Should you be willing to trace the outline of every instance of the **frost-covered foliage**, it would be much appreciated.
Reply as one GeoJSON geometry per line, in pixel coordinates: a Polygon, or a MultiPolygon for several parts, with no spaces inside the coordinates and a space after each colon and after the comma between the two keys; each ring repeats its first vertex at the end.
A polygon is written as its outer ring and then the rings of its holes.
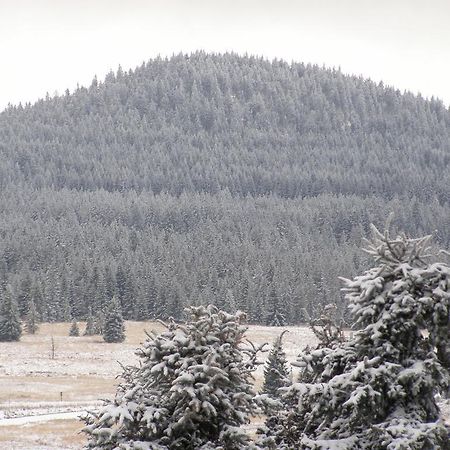
{"type": "Polygon", "coordinates": [[[356,331],[351,339],[332,346],[306,351],[300,355],[298,363],[308,370],[307,382],[296,383],[285,392],[285,399],[295,406],[295,410],[278,414],[277,419],[278,427],[266,441],[266,447],[282,449],[377,449],[400,450],[449,448],[449,430],[442,421],[435,397],[439,389],[448,385],[448,374],[438,358],[437,349],[448,348],[450,281],[450,268],[441,263],[427,263],[427,244],[430,238],[410,239],[402,234],[394,239],[373,229],[373,239],[366,250],[375,260],[378,265],[352,280],[343,279],[346,297],[355,320],[356,331]]]}
{"type": "Polygon", "coordinates": [[[4,291],[0,300],[0,341],[19,341],[22,331],[19,316],[18,307],[8,286],[4,291]]]}
{"type": "Polygon", "coordinates": [[[280,395],[279,389],[290,384],[290,371],[282,343],[282,339],[285,332],[276,338],[265,365],[264,372],[264,382],[262,390],[262,393],[267,394],[273,398],[278,398],[280,395]]]}
{"type": "MultiPolygon", "coordinates": [[[[319,341],[315,350],[323,349],[324,352],[330,351],[334,349],[345,341],[343,329],[343,321],[336,318],[337,309],[335,304],[327,304],[317,318],[309,319],[309,324],[310,328],[319,341]]],[[[293,365],[301,367],[301,382],[306,383],[314,380],[317,373],[321,373],[325,367],[324,362],[322,358],[315,358],[309,360],[308,364],[294,362],[293,365]]],[[[307,354],[312,350],[308,347],[303,350],[303,353],[307,354]]]]}
{"type": "Polygon", "coordinates": [[[335,345],[344,341],[343,322],[336,319],[337,307],[335,304],[329,304],[324,307],[322,312],[318,318],[310,320],[310,327],[314,334],[319,339],[319,347],[331,348],[335,345]]]}
{"type": "Polygon", "coordinates": [[[124,321],[122,316],[120,304],[115,296],[112,300],[108,310],[106,314],[103,333],[103,338],[105,342],[112,343],[117,343],[125,341],[125,336],[124,321]]]}
{"type": "Polygon", "coordinates": [[[213,306],[205,307],[191,307],[187,311],[191,318],[184,325],[173,322],[166,324],[167,330],[158,335],[152,333],[138,351],[141,361],[139,367],[126,367],[123,374],[124,381],[119,387],[114,400],[105,404],[98,413],[91,413],[85,420],[87,424],[83,431],[89,435],[88,449],[138,449],[167,450],[211,449],[231,450],[248,449],[252,446],[241,426],[249,421],[249,416],[255,412],[254,395],[252,388],[252,373],[255,368],[257,349],[243,345],[246,328],[243,324],[245,316],[241,311],[233,315],[218,310],[213,306]]]}
{"type": "MultiPolygon", "coordinates": [[[[266,431],[259,429],[258,433],[265,433],[268,435],[276,434],[280,426],[279,416],[281,411],[292,408],[291,402],[282,398],[283,389],[291,384],[291,371],[288,365],[285,353],[282,344],[282,339],[285,331],[277,337],[270,352],[264,368],[264,382],[262,390],[263,407],[268,415],[264,426],[266,431]]],[[[270,437],[267,439],[262,438],[262,443],[272,442],[270,437]]]]}

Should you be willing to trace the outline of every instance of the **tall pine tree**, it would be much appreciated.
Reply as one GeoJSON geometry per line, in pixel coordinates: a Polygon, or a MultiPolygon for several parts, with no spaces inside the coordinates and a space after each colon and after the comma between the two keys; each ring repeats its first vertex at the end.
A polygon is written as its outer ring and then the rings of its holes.
{"type": "Polygon", "coordinates": [[[18,308],[9,286],[7,286],[4,292],[0,308],[0,341],[19,341],[22,332],[18,308]]]}
{"type": "Polygon", "coordinates": [[[264,382],[262,392],[274,398],[277,398],[281,396],[279,389],[290,384],[290,372],[284,349],[283,350],[282,339],[286,331],[285,331],[275,339],[264,368],[264,382]]]}
{"type": "Polygon", "coordinates": [[[125,332],[124,321],[122,316],[121,309],[118,299],[115,297],[112,298],[111,304],[106,314],[105,323],[103,333],[103,337],[105,342],[112,343],[117,343],[125,341],[125,332]]]}

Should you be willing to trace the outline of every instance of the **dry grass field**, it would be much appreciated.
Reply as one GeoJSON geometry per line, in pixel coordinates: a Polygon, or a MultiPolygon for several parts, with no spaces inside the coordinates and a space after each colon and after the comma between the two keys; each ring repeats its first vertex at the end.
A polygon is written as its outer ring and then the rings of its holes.
{"type": "MultiPolygon", "coordinates": [[[[119,344],[106,344],[99,336],[89,337],[68,337],[70,324],[65,323],[51,324],[43,324],[36,336],[24,335],[19,343],[0,343],[0,417],[23,417],[72,411],[81,413],[87,409],[92,409],[99,405],[102,398],[109,398],[114,394],[121,368],[119,362],[125,365],[137,363],[138,359],[135,353],[136,348],[145,340],[145,330],[162,331],[162,325],[152,322],[126,322],[126,342],[119,344]],[[55,354],[52,358],[52,336],[55,344],[55,354]]],[[[69,450],[82,449],[85,436],[79,433],[84,423],[70,416],[53,417],[46,421],[32,422],[28,419],[23,419],[23,423],[5,426],[0,419],[0,450],[69,450]]],[[[315,339],[310,330],[304,327],[292,327],[280,328],[257,326],[250,326],[247,335],[248,339],[257,344],[266,342],[270,344],[285,328],[289,331],[284,338],[284,346],[289,360],[293,361],[301,348],[315,343],[315,339]]],[[[263,377],[263,365],[255,373],[255,387],[260,388],[263,377]]],[[[444,405],[446,415],[450,416],[450,404],[444,405]]],[[[80,323],[80,330],[84,330],[85,323],[80,323]]]]}
{"type": "MultiPolygon", "coordinates": [[[[136,363],[138,359],[135,354],[135,350],[145,339],[145,331],[162,331],[162,325],[152,322],[126,322],[126,342],[119,344],[106,344],[99,336],[87,337],[68,337],[70,323],[42,324],[36,335],[23,335],[20,342],[10,343],[0,343],[0,414],[9,417],[84,410],[97,407],[101,398],[109,398],[114,394],[121,368],[119,362],[124,365],[136,363]],[[52,351],[52,337],[55,349],[53,358],[52,351]]],[[[60,450],[81,449],[85,438],[79,432],[83,424],[79,421],[71,418],[40,422],[1,426],[0,431],[0,449],[17,450],[60,450]]],[[[285,327],[290,331],[284,337],[285,346],[289,360],[294,360],[299,349],[314,342],[314,338],[308,328],[296,327],[285,327]]],[[[270,344],[283,329],[270,327],[250,326],[247,335],[248,339],[256,343],[266,342],[270,344]]],[[[256,373],[255,382],[257,387],[262,384],[262,365],[256,373]]],[[[80,323],[80,331],[84,330],[85,323],[80,323]]]]}
{"type": "Polygon", "coordinates": [[[80,434],[81,421],[72,419],[70,420],[59,420],[26,424],[18,426],[6,426],[0,428],[0,448],[6,450],[70,450],[81,449],[85,441],[84,435],[80,434]]]}

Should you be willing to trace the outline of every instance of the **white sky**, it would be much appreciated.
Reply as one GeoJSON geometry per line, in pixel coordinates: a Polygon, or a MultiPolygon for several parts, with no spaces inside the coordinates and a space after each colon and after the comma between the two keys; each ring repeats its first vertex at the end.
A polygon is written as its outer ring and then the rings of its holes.
{"type": "Polygon", "coordinates": [[[164,55],[201,49],[218,52],[230,50],[239,52],[340,67],[346,73],[360,74],[396,87],[440,98],[450,106],[450,0],[189,0],[0,0],[0,111],[9,103],[34,101],[47,94],[75,88],[76,84],[89,85],[95,73],[101,78],[111,69],[116,69],[120,63],[124,69],[132,68],[158,54],[164,55]]]}

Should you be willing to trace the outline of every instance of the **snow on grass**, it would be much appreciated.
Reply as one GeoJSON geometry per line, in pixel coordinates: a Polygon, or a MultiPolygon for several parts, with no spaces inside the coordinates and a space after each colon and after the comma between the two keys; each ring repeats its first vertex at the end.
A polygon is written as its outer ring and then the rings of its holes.
{"type": "Polygon", "coordinates": [[[124,344],[105,344],[100,336],[90,336],[72,337],[68,336],[70,324],[43,324],[36,335],[24,335],[19,343],[0,343],[0,376],[18,376],[31,375],[52,376],[61,375],[74,377],[78,375],[108,377],[120,371],[120,366],[117,361],[127,364],[132,363],[135,359],[134,352],[140,342],[145,339],[144,329],[161,329],[160,324],[148,323],[138,323],[128,322],[127,327],[130,331],[124,344]],[[52,359],[52,336],[55,344],[55,357],[52,359]]]}
{"type": "MultiPolygon", "coordinates": [[[[107,344],[98,336],[68,337],[70,324],[42,324],[37,335],[24,335],[20,342],[0,343],[0,416],[3,411],[3,417],[17,417],[18,422],[2,423],[0,435],[0,448],[22,450],[69,450],[83,447],[84,436],[77,434],[83,425],[79,420],[68,419],[79,415],[82,410],[95,408],[99,403],[99,399],[113,397],[118,382],[116,378],[122,371],[119,363],[126,365],[139,363],[135,351],[146,338],[145,330],[160,332],[163,328],[160,324],[152,322],[126,322],[126,342],[117,344],[107,344]],[[52,335],[55,343],[55,358],[51,354],[51,339],[52,335]]],[[[303,348],[316,345],[317,340],[308,327],[278,327],[250,326],[246,336],[252,343],[259,344],[268,343],[267,351],[276,337],[286,330],[283,341],[288,361],[292,362],[303,348]]],[[[255,386],[258,390],[263,380],[263,364],[257,370],[255,376],[255,386]]],[[[450,402],[442,402],[443,412],[450,419],[450,402]]],[[[263,361],[267,356],[268,351],[259,358],[263,361]]],[[[85,324],[79,323],[82,333],[85,324]]]]}
{"type": "Polygon", "coordinates": [[[442,399],[439,403],[439,405],[442,415],[443,416],[446,423],[450,426],[450,399],[442,399]]]}
{"type": "Polygon", "coordinates": [[[0,429],[0,449],[9,450],[78,450],[82,448],[85,442],[85,438],[80,432],[83,425],[78,419],[68,419],[63,419],[45,422],[38,422],[16,425],[2,426],[0,429]]]}
{"type": "MultiPolygon", "coordinates": [[[[53,419],[57,417],[60,424],[67,422],[77,422],[67,420],[67,413],[78,415],[81,409],[92,409],[99,404],[99,399],[108,398],[114,394],[121,370],[120,363],[126,365],[139,363],[135,351],[146,338],[145,331],[162,331],[162,324],[151,322],[126,322],[126,339],[124,343],[114,344],[107,344],[98,336],[68,337],[71,323],[42,324],[36,335],[23,335],[20,342],[0,343],[0,409],[3,413],[3,418],[23,417],[16,422],[3,423],[0,441],[0,448],[56,450],[74,448],[81,448],[57,443],[73,438],[73,426],[65,427],[56,424],[53,419]],[[52,359],[52,336],[55,344],[55,355],[52,359]],[[28,433],[26,429],[33,426],[35,431],[28,433]],[[47,427],[42,424],[43,420],[49,421],[47,427]],[[40,420],[35,424],[30,422],[40,420]]],[[[315,343],[315,339],[310,330],[304,327],[274,327],[250,326],[246,337],[256,344],[268,343],[267,350],[274,340],[285,328],[289,331],[283,337],[288,360],[293,361],[301,348],[315,343]]],[[[258,388],[261,384],[263,377],[263,365],[257,369],[255,383],[258,388]]],[[[80,329],[84,331],[85,323],[79,323],[80,329]]],[[[82,423],[78,421],[76,429],[81,429],[82,423]]],[[[268,357],[266,352],[261,359],[268,357]]]]}
{"type": "MultiPolygon", "coordinates": [[[[105,344],[100,336],[86,337],[68,337],[70,324],[43,324],[36,335],[24,335],[19,343],[0,343],[0,403],[8,401],[19,401],[59,400],[61,391],[65,400],[96,400],[114,392],[115,378],[121,371],[120,363],[124,365],[135,364],[138,360],[134,350],[145,340],[145,330],[161,331],[161,325],[153,322],[142,323],[136,322],[126,322],[127,338],[124,343],[114,344],[105,344]],[[51,339],[52,335],[56,346],[54,359],[51,354],[51,339]]],[[[293,361],[301,348],[315,343],[316,341],[310,330],[304,327],[272,327],[250,326],[247,335],[248,339],[258,344],[266,342],[270,345],[273,341],[285,328],[289,331],[283,338],[288,360],[293,361]]]]}
{"type": "Polygon", "coordinates": [[[0,420],[3,419],[17,418],[27,416],[43,415],[46,413],[50,414],[71,412],[76,411],[95,410],[103,403],[99,401],[73,401],[71,402],[11,402],[0,404],[0,420]]]}
{"type": "Polygon", "coordinates": [[[0,427],[18,425],[22,425],[37,422],[47,422],[57,420],[77,419],[85,413],[85,409],[77,411],[63,412],[47,414],[42,414],[27,416],[11,418],[0,419],[0,427]]]}

